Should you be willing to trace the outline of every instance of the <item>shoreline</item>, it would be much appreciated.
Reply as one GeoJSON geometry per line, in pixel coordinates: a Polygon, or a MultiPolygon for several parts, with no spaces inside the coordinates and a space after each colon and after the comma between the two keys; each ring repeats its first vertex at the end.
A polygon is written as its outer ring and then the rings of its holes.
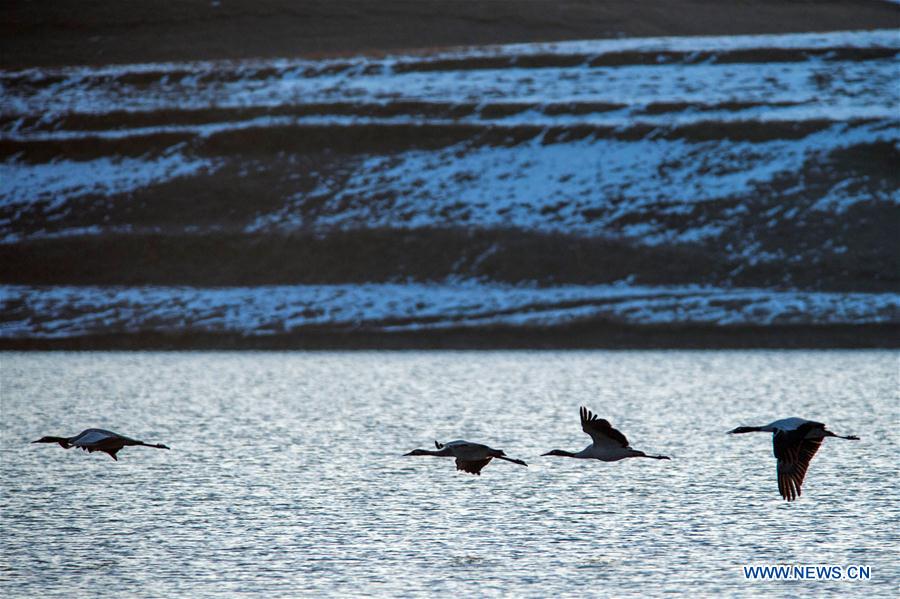
{"type": "Polygon", "coordinates": [[[900,349],[900,323],[848,325],[702,326],[679,325],[661,326],[644,325],[636,326],[618,325],[602,322],[588,322],[556,327],[518,327],[462,328],[405,332],[311,329],[281,335],[249,336],[225,333],[159,332],[126,333],[59,338],[0,338],[0,351],[165,351],[332,350],[362,351],[375,350],[543,350],[646,349],[900,349]]]}

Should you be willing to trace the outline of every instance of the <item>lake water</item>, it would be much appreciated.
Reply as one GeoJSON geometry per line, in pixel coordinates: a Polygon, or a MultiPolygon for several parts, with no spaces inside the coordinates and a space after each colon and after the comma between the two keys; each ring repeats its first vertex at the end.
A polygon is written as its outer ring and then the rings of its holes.
{"type": "Polygon", "coordinates": [[[898,398],[900,355],[896,352],[638,352],[103,353],[0,353],[2,377],[0,590],[5,597],[116,595],[149,597],[254,596],[566,596],[682,593],[789,594],[893,596],[900,580],[900,502],[898,498],[898,398]],[[727,436],[726,430],[794,415],[825,421],[834,432],[860,435],[859,443],[829,438],[811,464],[801,499],[789,505],[778,496],[770,434],[727,436]],[[587,405],[626,434],[634,448],[672,456],[672,461],[638,460],[609,463],[538,456],[551,449],[581,450],[589,441],[578,422],[578,406],[587,405]],[[457,438],[488,443],[530,463],[528,468],[494,460],[478,477],[455,471],[452,459],[400,456],[410,450],[457,438]],[[27,443],[44,435],[71,436],[88,427],[103,427],[173,449],[125,448],[116,463],[103,454],[27,443]],[[864,581],[754,581],[743,578],[742,565],[869,565],[872,579],[864,581]]]}

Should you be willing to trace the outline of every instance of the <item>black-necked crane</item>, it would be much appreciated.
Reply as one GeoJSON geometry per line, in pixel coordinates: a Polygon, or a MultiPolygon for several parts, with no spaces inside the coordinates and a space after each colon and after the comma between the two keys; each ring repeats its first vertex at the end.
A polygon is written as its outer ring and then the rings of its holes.
{"type": "Polygon", "coordinates": [[[737,434],[753,432],[773,432],[774,454],[777,460],[777,474],[779,491],[785,501],[792,501],[801,495],[801,487],[811,460],[818,450],[825,437],[834,437],[849,440],[860,440],[855,436],[841,436],[826,430],[825,424],[796,417],[792,417],[772,422],[764,426],[742,426],[732,430],[727,434],[737,434]]]}
{"type": "Polygon", "coordinates": [[[164,444],[150,444],[109,431],[101,429],[87,429],[75,436],[66,438],[51,436],[46,436],[31,443],[57,443],[64,448],[79,447],[85,451],[92,453],[96,451],[106,452],[112,459],[117,460],[117,452],[127,446],[143,446],[164,449],[170,449],[164,444]]]}
{"type": "Polygon", "coordinates": [[[485,445],[461,440],[455,440],[444,444],[435,441],[436,450],[415,449],[403,456],[423,456],[454,457],[456,461],[456,469],[480,476],[482,469],[495,458],[524,466],[528,466],[524,461],[507,457],[502,450],[491,448],[485,445]]]}
{"type": "Polygon", "coordinates": [[[548,456],[559,456],[583,459],[595,459],[607,462],[613,462],[627,458],[638,457],[665,460],[671,459],[669,457],[660,455],[648,455],[641,451],[631,448],[626,437],[606,420],[598,417],[585,407],[580,407],[580,414],[582,430],[592,438],[593,443],[577,453],[556,449],[541,455],[548,456]]]}

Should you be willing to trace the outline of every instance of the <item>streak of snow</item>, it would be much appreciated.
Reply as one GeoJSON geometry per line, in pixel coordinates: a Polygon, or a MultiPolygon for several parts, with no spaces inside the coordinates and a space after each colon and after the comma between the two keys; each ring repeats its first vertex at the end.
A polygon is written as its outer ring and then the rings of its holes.
{"type": "MultiPolygon", "coordinates": [[[[414,150],[387,157],[374,156],[363,161],[347,181],[334,182],[328,191],[316,190],[315,198],[330,197],[324,212],[315,223],[321,226],[436,226],[450,218],[476,226],[511,226],[534,229],[594,230],[611,228],[621,216],[672,204],[683,207],[693,204],[750,194],[758,184],[771,182],[779,173],[798,171],[806,161],[852,145],[893,139],[900,135],[900,127],[875,124],[854,127],[840,124],[798,140],[746,142],[723,140],[696,142],[652,138],[633,141],[600,139],[544,144],[540,140],[509,147],[471,147],[466,143],[435,151],[414,150]],[[395,199],[389,204],[368,201],[374,195],[389,195],[395,199]]],[[[648,237],[647,242],[690,241],[716,236],[720,226],[708,223],[691,230],[667,231],[642,222],[638,228],[622,228],[621,233],[648,237]]],[[[289,205],[282,216],[288,224],[293,211],[289,205]]],[[[302,195],[294,200],[297,208],[308,199],[302,195]]],[[[273,215],[265,223],[278,222],[273,215]]]]}
{"type": "MultiPolygon", "coordinates": [[[[803,48],[824,50],[831,48],[881,48],[900,51],[900,38],[891,30],[870,32],[612,40],[479,47],[427,54],[394,56],[381,59],[364,57],[323,61],[293,60],[181,63],[66,68],[0,72],[0,116],[38,115],[37,129],[63,113],[100,114],[115,112],[263,107],[332,103],[385,104],[400,101],[437,101],[449,104],[522,102],[543,105],[566,103],[628,103],[617,122],[626,124],[649,104],[668,102],[703,104],[758,102],[767,106],[738,109],[742,119],[770,118],[773,113],[783,119],[838,118],[891,115],[896,102],[892,83],[898,76],[897,61],[891,58],[856,61],[807,59],[800,55],[794,62],[705,62],[690,64],[651,64],[592,67],[588,63],[527,69],[510,63],[503,67],[482,69],[454,68],[406,72],[397,67],[438,61],[549,55],[579,55],[588,59],[614,52],[720,52],[751,49],[803,48]]],[[[683,123],[698,118],[684,109],[653,120],[683,123]]],[[[27,133],[20,121],[11,119],[3,135],[27,133]]],[[[510,117],[511,122],[531,116],[510,117]]]]}
{"type": "Polygon", "coordinates": [[[106,196],[133,191],[145,186],[193,174],[212,167],[213,163],[209,160],[189,159],[177,153],[153,159],[109,158],[105,157],[84,161],[59,160],[38,164],[21,163],[15,160],[0,163],[0,180],[4,186],[0,206],[8,206],[41,202],[46,203],[46,211],[54,211],[63,206],[67,200],[73,197],[94,194],[106,196]]]}
{"type": "Polygon", "coordinates": [[[4,317],[0,330],[0,338],[46,338],[121,332],[156,331],[185,331],[269,335],[316,327],[336,329],[416,330],[499,325],[522,326],[545,326],[589,319],[635,324],[683,323],[725,325],[818,324],[900,322],[900,294],[832,293],[698,287],[643,287],[624,284],[584,287],[531,288],[465,282],[458,284],[383,284],[225,288],[149,287],[133,288],[0,286],[0,303],[4,317]]]}

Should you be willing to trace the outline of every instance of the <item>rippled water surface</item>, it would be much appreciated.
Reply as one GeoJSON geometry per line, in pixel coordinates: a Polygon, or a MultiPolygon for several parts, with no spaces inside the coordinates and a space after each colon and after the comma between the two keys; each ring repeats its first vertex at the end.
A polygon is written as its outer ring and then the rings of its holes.
{"type": "Polygon", "coordinates": [[[610,352],[248,353],[162,353],[2,354],[2,449],[0,590],[7,596],[124,595],[128,596],[331,595],[579,596],[599,594],[659,595],[665,592],[892,595],[898,586],[898,354],[894,352],[610,352]],[[726,436],[725,430],[794,415],[825,421],[835,432],[860,435],[861,442],[828,439],[811,465],[801,500],[789,505],[779,498],[769,434],[726,436]],[[612,464],[538,456],[552,448],[579,450],[589,442],[578,423],[578,405],[588,405],[623,431],[635,448],[671,455],[673,461],[631,460],[612,464]],[[408,450],[458,438],[487,443],[529,463],[529,468],[495,460],[478,477],[454,471],[452,459],[400,456],[408,450]],[[87,427],[105,427],[146,441],[167,443],[173,449],[125,448],[116,463],[104,455],[27,443],[43,435],[72,435],[87,427]],[[762,582],[744,580],[742,564],[870,565],[871,581],[762,582]]]}

